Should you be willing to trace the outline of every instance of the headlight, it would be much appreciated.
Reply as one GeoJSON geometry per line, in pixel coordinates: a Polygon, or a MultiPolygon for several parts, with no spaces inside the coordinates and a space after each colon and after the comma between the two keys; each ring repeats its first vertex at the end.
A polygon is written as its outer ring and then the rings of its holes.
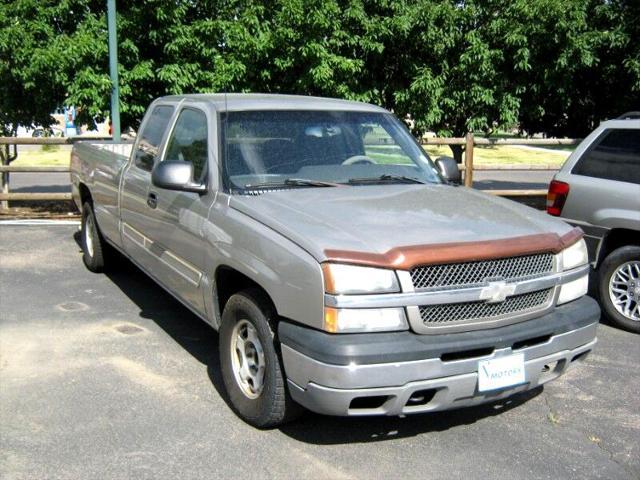
{"type": "MultiPolygon", "coordinates": [[[[585,241],[582,239],[562,251],[559,255],[559,260],[561,268],[565,271],[570,270],[588,263],[588,254],[585,241]]],[[[557,304],[560,305],[576,299],[586,294],[588,290],[588,274],[585,274],[584,276],[565,284],[561,285],[557,304]]]]}
{"type": "Polygon", "coordinates": [[[562,269],[567,270],[583,265],[588,263],[588,253],[585,241],[582,239],[571,246],[565,249],[560,253],[562,269]]]}
{"type": "Polygon", "coordinates": [[[561,286],[561,288],[557,303],[559,305],[576,299],[586,294],[588,290],[588,274],[584,276],[565,284],[561,286]]]}
{"type": "Polygon", "coordinates": [[[398,280],[394,270],[339,264],[324,263],[322,266],[325,288],[326,292],[332,294],[360,294],[383,293],[391,293],[400,291],[398,280]]]}
{"type": "Polygon", "coordinates": [[[353,333],[407,330],[408,326],[404,310],[403,308],[352,309],[338,309],[325,307],[324,330],[333,333],[353,333]]]}

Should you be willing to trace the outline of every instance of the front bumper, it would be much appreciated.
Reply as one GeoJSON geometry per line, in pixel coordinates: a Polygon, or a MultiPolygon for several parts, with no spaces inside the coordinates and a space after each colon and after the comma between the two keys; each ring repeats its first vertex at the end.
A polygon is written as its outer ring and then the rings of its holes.
{"type": "Polygon", "coordinates": [[[541,385],[561,375],[575,362],[584,358],[596,344],[596,330],[600,312],[596,302],[589,297],[584,298],[556,308],[550,313],[536,319],[500,328],[440,335],[416,335],[409,332],[399,332],[382,334],[332,335],[283,322],[279,329],[284,365],[292,398],[314,412],[332,415],[394,415],[443,410],[474,405],[503,398],[541,385]],[[526,384],[490,392],[478,392],[478,361],[509,355],[514,352],[524,353],[526,384]]]}

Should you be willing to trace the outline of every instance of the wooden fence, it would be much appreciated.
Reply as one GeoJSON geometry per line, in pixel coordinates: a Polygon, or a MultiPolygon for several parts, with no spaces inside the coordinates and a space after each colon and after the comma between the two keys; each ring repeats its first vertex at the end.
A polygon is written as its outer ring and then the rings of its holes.
{"type": "MultiPolygon", "coordinates": [[[[14,166],[9,163],[17,154],[17,145],[63,145],[85,140],[110,140],[110,137],[43,138],[20,137],[0,137],[0,156],[2,160],[0,167],[2,178],[0,194],[0,209],[8,209],[8,201],[26,200],[32,201],[71,200],[71,193],[61,193],[9,192],[9,173],[25,172],[38,173],[69,172],[69,166],[14,166]],[[9,147],[13,146],[13,155],[9,147]]],[[[575,139],[534,139],[506,138],[495,139],[477,138],[472,134],[467,134],[466,137],[450,138],[426,138],[421,142],[425,145],[459,145],[465,148],[464,162],[460,167],[464,174],[464,185],[472,188],[474,171],[485,170],[531,171],[538,170],[556,170],[557,167],[537,166],[502,165],[490,166],[474,165],[474,147],[490,145],[569,146],[578,144],[581,140],[575,139]]],[[[484,190],[485,192],[500,196],[515,197],[538,197],[546,195],[547,189],[514,189],[510,190],[484,190]]]]}
{"type": "Polygon", "coordinates": [[[13,172],[40,173],[69,173],[69,166],[28,166],[24,165],[16,166],[10,164],[11,161],[15,160],[18,154],[17,145],[68,145],[81,140],[110,140],[112,137],[90,136],[65,138],[56,137],[44,138],[22,137],[0,137],[0,173],[1,177],[0,186],[0,210],[8,210],[8,201],[63,201],[72,199],[70,192],[10,192],[9,174],[13,172]],[[13,146],[13,152],[11,152],[10,146],[13,146]]]}
{"type": "MultiPolygon", "coordinates": [[[[464,186],[473,187],[473,173],[478,170],[497,171],[503,170],[516,171],[557,170],[555,166],[533,166],[529,165],[525,167],[514,164],[510,164],[491,166],[474,166],[474,146],[483,146],[512,145],[535,146],[577,146],[582,139],[536,139],[502,138],[497,139],[483,138],[476,138],[470,133],[464,137],[440,138],[436,137],[423,139],[423,145],[459,145],[465,147],[465,153],[464,164],[459,166],[464,172],[464,186]]],[[[546,189],[537,190],[525,189],[515,190],[482,190],[485,192],[501,196],[515,197],[524,196],[543,196],[547,193],[546,189]]]]}

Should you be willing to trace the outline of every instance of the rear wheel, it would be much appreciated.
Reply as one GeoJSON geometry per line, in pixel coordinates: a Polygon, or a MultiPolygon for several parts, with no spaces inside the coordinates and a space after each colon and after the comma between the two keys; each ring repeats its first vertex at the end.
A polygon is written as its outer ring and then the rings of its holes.
{"type": "Polygon", "coordinates": [[[231,406],[238,416],[251,425],[261,428],[273,427],[291,420],[297,416],[301,409],[291,398],[287,390],[286,381],[277,343],[272,326],[276,318],[276,313],[268,299],[262,292],[256,289],[250,289],[231,296],[225,305],[219,335],[220,349],[220,363],[224,382],[231,406]]]}
{"type": "Polygon", "coordinates": [[[618,326],[640,334],[640,247],[634,246],[625,246],[615,250],[608,255],[599,267],[599,297],[605,313],[611,322],[618,326]]]}
{"type": "Polygon", "coordinates": [[[91,203],[87,202],[83,205],[83,211],[81,233],[81,242],[83,253],[83,262],[90,271],[98,273],[103,271],[105,264],[105,251],[107,247],[102,236],[99,232],[94,213],[91,203]]]}

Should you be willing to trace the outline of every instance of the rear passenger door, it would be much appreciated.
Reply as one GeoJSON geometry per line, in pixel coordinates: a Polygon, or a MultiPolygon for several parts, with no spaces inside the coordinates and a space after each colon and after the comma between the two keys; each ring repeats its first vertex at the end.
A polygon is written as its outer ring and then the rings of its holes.
{"type": "Polygon", "coordinates": [[[139,136],[136,140],[132,154],[132,159],[123,176],[120,198],[120,209],[122,244],[125,252],[150,273],[157,277],[160,272],[157,271],[157,260],[151,251],[153,243],[150,233],[155,227],[157,221],[153,205],[153,194],[151,188],[151,171],[159,159],[161,147],[176,109],[174,105],[157,104],[151,106],[149,112],[143,122],[139,136]]]}
{"type": "Polygon", "coordinates": [[[591,224],[608,227],[602,220],[616,219],[616,211],[622,212],[632,210],[640,213],[640,128],[611,128],[604,131],[582,155],[573,167],[570,182],[570,191],[565,208],[570,217],[583,219],[591,224]]]}

